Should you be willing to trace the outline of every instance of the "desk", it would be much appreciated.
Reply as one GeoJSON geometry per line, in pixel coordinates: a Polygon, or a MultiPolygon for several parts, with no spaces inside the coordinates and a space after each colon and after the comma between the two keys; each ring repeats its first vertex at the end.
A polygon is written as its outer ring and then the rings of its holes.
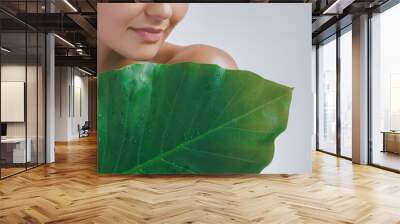
{"type": "Polygon", "coordinates": [[[27,143],[26,152],[25,149],[25,138],[6,138],[1,140],[2,159],[6,159],[6,163],[20,163],[31,162],[31,145],[32,143],[30,138],[27,138],[27,143]]]}
{"type": "Polygon", "coordinates": [[[383,134],[383,152],[390,152],[400,154],[400,132],[388,131],[384,132],[382,132],[383,134]]]}

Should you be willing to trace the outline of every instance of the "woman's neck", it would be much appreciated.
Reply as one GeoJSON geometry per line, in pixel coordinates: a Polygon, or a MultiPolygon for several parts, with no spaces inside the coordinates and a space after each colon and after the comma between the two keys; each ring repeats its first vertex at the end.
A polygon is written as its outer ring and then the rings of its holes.
{"type": "MultiPolygon", "coordinates": [[[[122,56],[103,44],[98,40],[97,47],[97,53],[100,57],[97,58],[101,59],[97,61],[98,73],[102,72],[117,69],[127,65],[136,63],[140,63],[142,61],[137,61],[123,57],[122,56]]],[[[153,59],[149,60],[149,62],[153,62],[163,64],[168,64],[171,59],[175,56],[177,52],[181,47],[179,46],[168,43],[164,43],[163,45],[157,54],[153,59]]]]}
{"type": "Polygon", "coordinates": [[[97,54],[102,56],[98,57],[98,59],[101,59],[97,61],[97,68],[99,73],[102,72],[117,69],[130,64],[137,63],[137,61],[128,59],[123,57],[114,51],[98,41],[97,46],[98,51],[97,54]]]}

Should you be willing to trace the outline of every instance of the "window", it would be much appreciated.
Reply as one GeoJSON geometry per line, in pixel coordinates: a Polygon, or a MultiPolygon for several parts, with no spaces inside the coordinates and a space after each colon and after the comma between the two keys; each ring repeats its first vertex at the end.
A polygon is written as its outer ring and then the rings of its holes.
{"type": "Polygon", "coordinates": [[[318,105],[317,103],[318,115],[317,125],[318,131],[317,146],[319,150],[350,159],[352,156],[352,26],[350,25],[344,28],[326,40],[319,44],[317,57],[318,69],[318,105]]]}
{"type": "Polygon", "coordinates": [[[336,154],[336,88],[336,40],[334,36],[331,40],[319,46],[318,51],[318,115],[319,119],[318,126],[318,149],[328,152],[336,154]]]}
{"type": "Polygon", "coordinates": [[[400,65],[399,61],[400,55],[400,33],[399,29],[400,19],[400,5],[396,5],[391,8],[381,13],[373,15],[371,19],[371,38],[372,42],[371,57],[372,59],[371,84],[371,105],[370,118],[371,122],[370,129],[372,143],[372,147],[370,153],[370,159],[373,164],[396,170],[400,170],[400,93],[400,65]]]}
{"type": "Polygon", "coordinates": [[[349,25],[348,30],[344,30],[340,37],[340,123],[340,144],[341,142],[340,150],[340,154],[345,157],[352,158],[352,36],[351,27],[349,25]]]}
{"type": "Polygon", "coordinates": [[[394,130],[395,131],[400,130],[400,102],[399,98],[400,94],[400,73],[396,74],[390,74],[390,119],[390,130],[394,130]]]}

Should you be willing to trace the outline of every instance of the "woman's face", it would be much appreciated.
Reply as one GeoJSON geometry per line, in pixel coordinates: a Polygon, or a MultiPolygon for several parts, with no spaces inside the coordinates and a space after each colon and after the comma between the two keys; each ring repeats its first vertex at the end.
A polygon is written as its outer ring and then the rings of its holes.
{"type": "Polygon", "coordinates": [[[186,13],[189,5],[185,3],[102,3],[98,5],[98,39],[105,45],[123,57],[135,60],[141,60],[143,61],[152,59],[157,53],[167,37],[179,21],[183,18],[186,13]]]}

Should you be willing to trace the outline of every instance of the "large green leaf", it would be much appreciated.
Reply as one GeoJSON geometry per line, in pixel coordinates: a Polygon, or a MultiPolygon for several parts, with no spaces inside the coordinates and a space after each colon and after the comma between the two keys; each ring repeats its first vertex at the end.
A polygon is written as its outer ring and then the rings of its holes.
{"type": "Polygon", "coordinates": [[[98,173],[168,174],[215,174],[258,173],[271,162],[274,152],[274,139],[286,129],[292,92],[291,88],[266,80],[250,71],[228,70],[215,65],[184,63],[168,65],[150,63],[129,65],[118,70],[98,74],[98,173]]]}

